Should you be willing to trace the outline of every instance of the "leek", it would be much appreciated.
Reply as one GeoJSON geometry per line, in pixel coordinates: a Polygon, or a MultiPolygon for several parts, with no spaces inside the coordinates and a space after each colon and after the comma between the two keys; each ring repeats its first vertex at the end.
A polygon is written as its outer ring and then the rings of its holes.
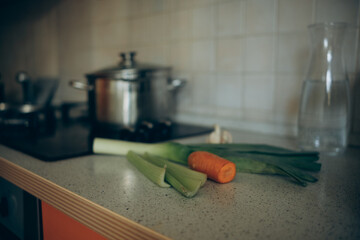
{"type": "Polygon", "coordinates": [[[201,186],[205,183],[207,178],[206,174],[194,171],[185,167],[168,161],[159,157],[148,154],[147,153],[143,156],[138,155],[132,151],[129,151],[126,156],[129,161],[142,173],[149,179],[161,187],[168,187],[172,186],[179,192],[186,197],[192,197],[196,195],[201,186]],[[169,184],[165,183],[164,180],[165,179],[169,184]]]}
{"type": "Polygon", "coordinates": [[[125,155],[127,151],[131,150],[139,154],[149,153],[187,166],[187,158],[191,152],[198,151],[207,151],[220,156],[235,163],[238,172],[244,172],[262,174],[273,174],[287,176],[296,183],[306,187],[306,182],[316,182],[317,178],[304,171],[309,171],[318,172],[321,168],[321,164],[317,162],[319,155],[317,152],[300,152],[272,146],[259,144],[197,144],[187,145],[171,142],[150,144],[144,143],[139,143],[116,140],[112,140],[95,138],[93,149],[94,153],[114,154],[125,155]]]}
{"type": "Polygon", "coordinates": [[[230,151],[234,151],[244,153],[254,153],[270,155],[275,155],[282,156],[280,155],[293,156],[311,156],[318,155],[318,153],[317,152],[313,152],[307,151],[306,152],[290,150],[285,148],[277,147],[264,144],[249,144],[243,143],[221,144],[214,144],[208,143],[210,144],[196,144],[188,145],[192,148],[200,149],[198,148],[207,149],[219,149],[230,151]]]}
{"type": "Polygon", "coordinates": [[[170,162],[165,159],[146,153],[145,152],[144,158],[150,162],[158,166],[166,165],[167,167],[165,175],[165,180],[179,192],[186,197],[190,198],[196,195],[200,188],[200,187],[204,185],[207,179],[207,175],[203,173],[192,170],[188,168],[175,163],[170,162]]]}
{"type": "Polygon", "coordinates": [[[150,180],[156,184],[161,187],[170,187],[170,185],[166,183],[165,184],[164,178],[165,180],[166,165],[162,166],[164,167],[159,167],[147,161],[137,154],[132,151],[129,151],[126,155],[127,158],[129,162],[133,164],[138,170],[150,180]]]}
{"type": "Polygon", "coordinates": [[[175,176],[168,171],[165,176],[167,181],[179,192],[186,197],[190,198],[191,197],[195,196],[199,189],[201,185],[201,182],[199,181],[194,180],[190,179],[182,179],[182,181],[178,180],[175,176]]]}
{"type": "Polygon", "coordinates": [[[190,179],[196,181],[200,181],[202,187],[204,185],[207,179],[207,175],[203,173],[196,171],[193,170],[181,165],[174,163],[171,162],[163,158],[152,155],[148,153],[144,153],[144,158],[150,162],[158,166],[162,166],[166,165],[167,167],[166,171],[170,173],[175,177],[178,179],[190,179]]]}
{"type": "Polygon", "coordinates": [[[95,138],[93,145],[93,152],[96,153],[105,154],[126,155],[128,151],[133,151],[142,154],[146,152],[156,155],[160,156],[178,163],[187,164],[187,159],[188,155],[192,152],[191,149],[184,145],[172,142],[158,143],[139,143],[117,140],[99,138],[95,138]]]}

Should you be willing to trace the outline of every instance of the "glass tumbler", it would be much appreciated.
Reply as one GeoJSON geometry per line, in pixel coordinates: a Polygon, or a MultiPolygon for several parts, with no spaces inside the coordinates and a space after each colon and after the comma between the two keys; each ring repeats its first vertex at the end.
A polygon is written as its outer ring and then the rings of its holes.
{"type": "Polygon", "coordinates": [[[308,26],[310,34],[311,44],[311,55],[305,80],[303,84],[298,117],[298,145],[303,150],[317,151],[332,155],[340,154],[346,148],[350,122],[350,102],[349,83],[346,71],[343,55],[343,41],[347,26],[345,23],[321,23],[308,26]]]}

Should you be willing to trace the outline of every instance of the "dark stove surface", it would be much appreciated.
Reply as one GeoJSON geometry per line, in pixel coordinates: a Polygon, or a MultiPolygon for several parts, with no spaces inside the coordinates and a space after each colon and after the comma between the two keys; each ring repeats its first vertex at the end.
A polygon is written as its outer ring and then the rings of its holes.
{"type": "Polygon", "coordinates": [[[21,135],[23,134],[0,136],[0,143],[7,146],[30,155],[44,161],[55,161],[92,154],[92,145],[94,137],[101,137],[126,140],[137,142],[157,142],[176,139],[204,134],[211,132],[213,128],[176,123],[173,122],[163,135],[157,136],[158,130],[151,132],[141,131],[136,133],[119,131],[115,133],[92,129],[88,123],[83,121],[72,121],[64,124],[60,121],[56,124],[56,128],[52,133],[38,135],[34,134],[21,135]]]}

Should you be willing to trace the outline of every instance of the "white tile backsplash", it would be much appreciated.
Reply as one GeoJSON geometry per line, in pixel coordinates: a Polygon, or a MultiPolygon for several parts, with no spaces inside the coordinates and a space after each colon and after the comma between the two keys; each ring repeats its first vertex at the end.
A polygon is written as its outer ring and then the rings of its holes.
{"type": "Polygon", "coordinates": [[[192,98],[193,99],[191,108],[192,112],[203,115],[214,115],[216,112],[216,99],[215,97],[217,88],[216,83],[216,78],[213,74],[207,73],[197,73],[193,75],[192,98]]]}
{"type": "Polygon", "coordinates": [[[252,0],[246,2],[246,30],[247,34],[254,34],[261,33],[259,34],[267,33],[271,33],[275,31],[276,23],[276,0],[252,0]]]}
{"type": "Polygon", "coordinates": [[[217,74],[217,85],[215,94],[216,98],[216,105],[220,111],[224,108],[228,109],[232,109],[232,111],[236,111],[240,112],[243,106],[244,85],[243,74],[217,74]]]}
{"type": "Polygon", "coordinates": [[[359,25],[359,0],[316,0],[316,15],[315,22],[319,23],[320,22],[334,21],[337,22],[358,23],[359,25]]]}
{"type": "Polygon", "coordinates": [[[225,71],[232,72],[240,72],[244,70],[245,52],[245,37],[237,37],[235,38],[222,38],[218,39],[216,49],[216,70],[221,72],[225,71]]]}
{"type": "Polygon", "coordinates": [[[214,40],[199,40],[193,42],[192,53],[192,69],[195,71],[212,71],[214,70],[215,60],[215,45],[214,40]]]}
{"type": "MultiPolygon", "coordinates": [[[[139,62],[156,65],[163,66],[168,65],[170,53],[170,46],[166,44],[153,44],[155,45],[150,45],[142,46],[132,49],[138,53],[142,53],[140,55],[136,56],[136,58],[139,62]]],[[[183,64],[178,64],[181,65],[183,64]]]]}
{"type": "Polygon", "coordinates": [[[170,0],[172,6],[172,10],[179,10],[190,9],[194,7],[195,5],[195,1],[193,0],[170,0]]]}
{"type": "MultiPolygon", "coordinates": [[[[93,7],[92,3],[94,3],[87,0],[79,0],[75,1],[65,0],[67,1],[62,1],[56,6],[58,11],[59,17],[60,28],[65,27],[63,28],[83,27],[87,26],[88,27],[92,25],[93,21],[93,7]]],[[[56,25],[53,26],[56,27],[56,25]]]]}
{"type": "Polygon", "coordinates": [[[248,36],[246,39],[246,71],[253,72],[274,72],[274,63],[275,51],[274,44],[275,38],[273,34],[268,35],[264,35],[248,36]]]}
{"type": "Polygon", "coordinates": [[[92,20],[95,24],[97,23],[101,23],[118,22],[124,19],[125,19],[129,16],[128,5],[128,1],[126,0],[90,0],[93,1],[92,7],[93,15],[92,20]]]}
{"type": "Polygon", "coordinates": [[[277,64],[277,71],[281,73],[293,73],[298,75],[305,74],[307,70],[307,66],[309,58],[310,50],[310,42],[308,32],[304,31],[299,33],[290,34],[286,33],[279,33],[278,38],[277,45],[278,43],[277,50],[278,50],[276,62],[277,64]]]}
{"type": "Polygon", "coordinates": [[[276,103],[274,106],[274,113],[273,121],[279,124],[286,126],[294,126],[290,129],[286,129],[284,134],[291,135],[295,135],[296,133],[297,118],[298,114],[300,95],[301,97],[302,85],[304,80],[303,76],[292,74],[278,74],[276,81],[275,93],[274,102],[276,103]]]}
{"type": "Polygon", "coordinates": [[[129,24],[129,29],[128,36],[125,36],[130,38],[129,41],[131,45],[138,44],[146,44],[148,35],[149,35],[150,31],[149,26],[150,28],[149,22],[149,18],[147,17],[144,17],[140,18],[136,18],[130,19],[129,24]]]}
{"type": "Polygon", "coordinates": [[[171,76],[175,79],[182,79],[186,81],[185,85],[177,92],[176,96],[177,104],[177,108],[178,112],[190,112],[192,107],[193,103],[192,99],[194,82],[193,75],[190,71],[173,71],[171,76]]]}
{"type": "Polygon", "coordinates": [[[217,34],[220,36],[234,36],[246,33],[245,32],[245,11],[246,13],[245,5],[245,1],[225,1],[222,3],[217,5],[217,34]]]}
{"type": "Polygon", "coordinates": [[[211,38],[214,36],[215,32],[215,9],[214,5],[206,5],[206,6],[195,8],[192,13],[192,34],[193,38],[211,38]]]}
{"type": "Polygon", "coordinates": [[[127,35],[128,31],[128,22],[126,21],[121,21],[120,23],[112,22],[107,22],[99,23],[95,24],[92,33],[93,34],[92,38],[92,42],[93,46],[97,48],[102,47],[104,48],[115,47],[119,45],[124,45],[128,43],[128,39],[126,36],[124,39],[124,35],[127,35]]]}
{"type": "Polygon", "coordinates": [[[278,0],[278,26],[279,32],[286,32],[297,31],[304,32],[309,24],[313,23],[314,1],[316,0],[278,0]]]}
{"type": "Polygon", "coordinates": [[[168,23],[169,23],[170,19],[170,15],[166,13],[164,14],[159,14],[153,15],[149,17],[146,19],[147,23],[148,29],[144,38],[145,43],[167,43],[169,39],[170,27],[168,23]],[[157,27],[152,27],[152,26],[156,26],[157,27]]]}
{"type": "Polygon", "coordinates": [[[193,0],[195,8],[197,6],[199,6],[208,5],[216,2],[218,0],[193,0]]]}
{"type": "MultiPolygon", "coordinates": [[[[176,119],[197,123],[212,124],[219,123],[227,127],[258,131],[293,135],[296,127],[296,120],[302,81],[305,74],[309,51],[309,38],[307,26],[312,23],[324,21],[343,21],[353,24],[360,24],[359,15],[359,0],[182,0],[89,0],[65,1],[49,0],[46,4],[53,4],[49,11],[35,17],[28,17],[40,7],[36,5],[22,11],[24,18],[19,15],[19,9],[0,9],[0,14],[11,16],[16,13],[20,17],[14,24],[14,17],[0,24],[0,70],[6,81],[9,93],[16,97],[21,89],[13,80],[16,71],[22,69],[28,70],[33,76],[48,75],[57,75],[62,79],[57,96],[58,101],[86,101],[86,95],[69,88],[68,81],[73,78],[86,81],[83,74],[118,63],[118,52],[133,50],[138,52],[137,59],[142,62],[171,66],[175,77],[187,78],[188,83],[177,94],[178,110],[176,119]]],[[[355,63],[351,63],[352,76],[355,76],[355,63]]],[[[355,49],[348,49],[346,53],[354,53],[355,49]]],[[[347,55],[347,59],[356,59],[356,57],[347,55]]]]}
{"type": "Polygon", "coordinates": [[[274,99],[275,102],[274,109],[276,116],[286,116],[286,118],[283,117],[278,119],[284,119],[284,122],[287,123],[296,124],[297,113],[299,108],[298,104],[302,90],[302,86],[304,79],[302,75],[288,74],[278,74],[276,80],[274,99]]]}
{"type": "Polygon", "coordinates": [[[170,65],[176,70],[191,70],[192,66],[192,64],[193,44],[192,42],[175,42],[170,44],[170,65]]]}
{"type": "Polygon", "coordinates": [[[244,108],[249,110],[264,111],[271,112],[274,108],[274,98],[275,80],[273,75],[269,74],[245,74],[244,108]]]}
{"type": "Polygon", "coordinates": [[[180,11],[172,12],[171,17],[171,30],[170,34],[173,41],[188,40],[191,36],[192,38],[192,11],[190,10],[184,10],[180,11]]]}

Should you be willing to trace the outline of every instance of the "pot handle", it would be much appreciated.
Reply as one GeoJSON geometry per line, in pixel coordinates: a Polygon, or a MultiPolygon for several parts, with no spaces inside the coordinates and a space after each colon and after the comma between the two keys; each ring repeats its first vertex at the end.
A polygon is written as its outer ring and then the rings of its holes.
{"type": "Polygon", "coordinates": [[[186,83],[186,80],[184,79],[171,79],[168,85],[168,90],[170,91],[174,91],[178,89],[183,87],[186,83]]]}
{"type": "Polygon", "coordinates": [[[70,86],[74,88],[79,90],[83,90],[90,91],[94,89],[95,88],[91,85],[89,85],[85,83],[75,80],[70,80],[69,83],[70,86]]]}

